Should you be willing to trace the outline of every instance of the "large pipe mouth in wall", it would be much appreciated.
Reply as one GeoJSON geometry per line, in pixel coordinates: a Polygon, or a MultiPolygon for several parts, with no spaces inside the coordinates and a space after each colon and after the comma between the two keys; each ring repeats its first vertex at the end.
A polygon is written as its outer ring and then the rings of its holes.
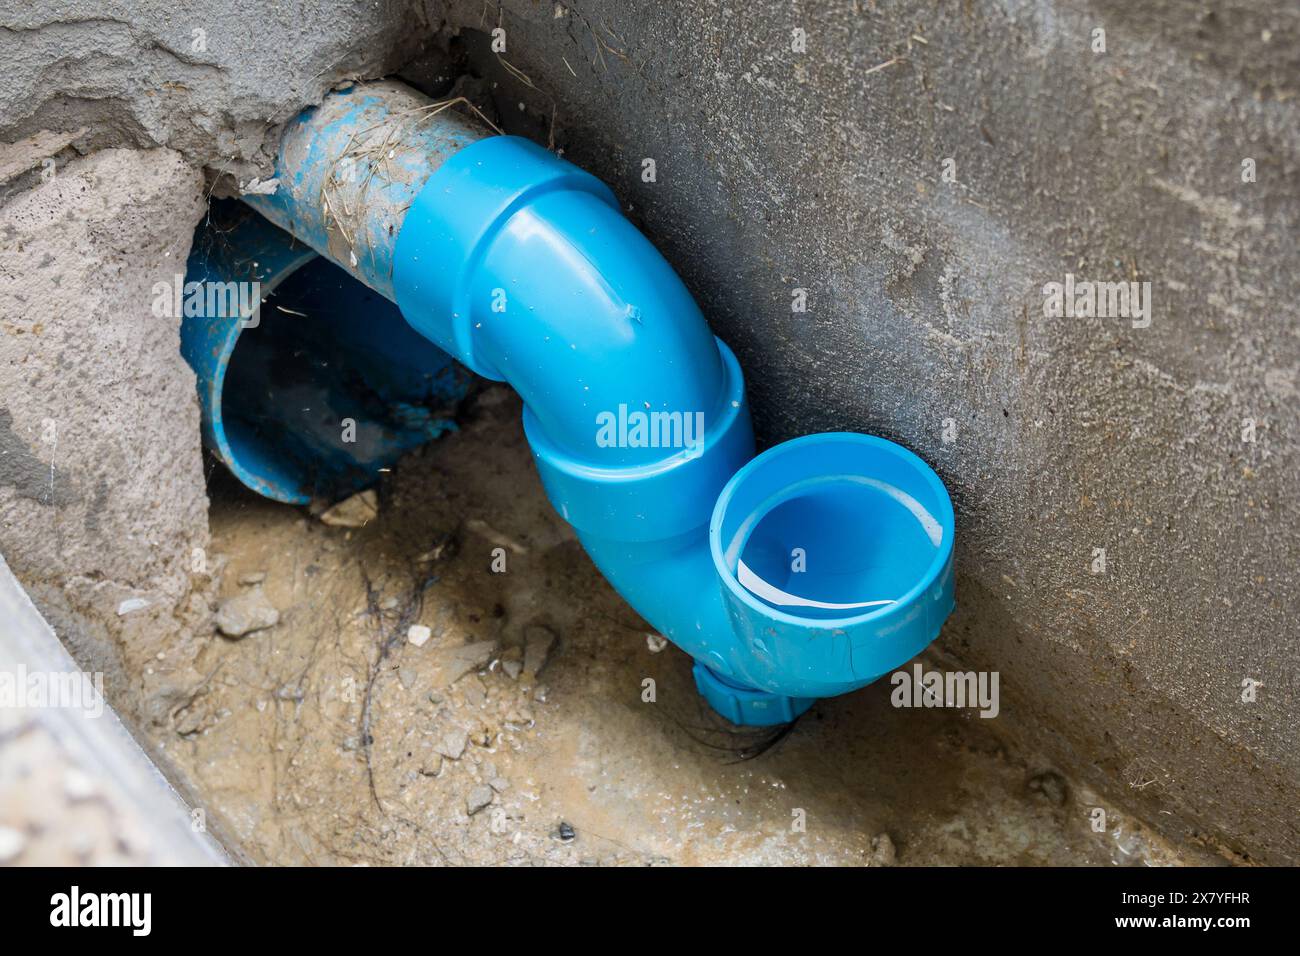
{"type": "Polygon", "coordinates": [[[741,367],[730,349],[713,335],[692,296],[653,245],[624,218],[613,192],[594,177],[527,140],[498,135],[396,83],[376,83],[337,93],[290,124],[281,143],[274,196],[247,197],[250,204],[294,237],[248,218],[222,235],[242,256],[205,255],[190,267],[222,278],[254,259],[268,283],[260,326],[241,329],[238,318],[206,317],[182,323],[186,354],[197,370],[208,441],[249,487],[284,501],[299,501],[332,485],[355,486],[374,477],[379,466],[448,425],[435,411],[463,393],[451,367],[510,382],[524,400],[524,429],[548,497],[610,583],[653,626],[694,658],[696,686],[715,710],[739,724],[768,725],[793,720],[817,699],[860,688],[907,661],[933,640],[953,607],[954,510],[941,480],[918,456],[885,439],[847,432],[812,435],[776,446],[757,457],[741,367]],[[337,437],[343,418],[353,419],[366,438],[342,445],[337,437]]]}
{"type": "Polygon", "coordinates": [[[189,263],[182,321],[182,348],[191,365],[198,369],[206,442],[244,485],[266,496],[289,504],[336,498],[371,483],[405,452],[455,427],[453,413],[468,386],[469,374],[409,326],[393,304],[241,203],[218,201],[199,229],[189,263]]]}

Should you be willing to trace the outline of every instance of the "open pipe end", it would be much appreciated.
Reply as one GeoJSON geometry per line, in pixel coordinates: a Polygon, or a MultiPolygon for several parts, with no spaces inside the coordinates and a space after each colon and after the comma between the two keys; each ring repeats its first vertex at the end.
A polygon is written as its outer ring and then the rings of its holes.
{"type": "Polygon", "coordinates": [[[470,377],[443,352],[408,326],[395,306],[332,263],[316,255],[252,211],[234,204],[220,209],[199,229],[183,289],[182,351],[198,377],[205,440],[241,482],[258,493],[289,504],[337,498],[374,482],[401,454],[455,427],[450,413],[466,391],[470,377]]]}
{"type": "Polygon", "coordinates": [[[828,696],[859,688],[907,661],[931,642],[954,605],[952,563],[955,513],[940,477],[915,454],[885,439],[853,433],[828,433],[808,436],[778,445],[752,460],[732,477],[718,498],[710,526],[710,549],[734,632],[751,657],[746,673],[731,675],[756,689],[797,698],[828,696]]]}

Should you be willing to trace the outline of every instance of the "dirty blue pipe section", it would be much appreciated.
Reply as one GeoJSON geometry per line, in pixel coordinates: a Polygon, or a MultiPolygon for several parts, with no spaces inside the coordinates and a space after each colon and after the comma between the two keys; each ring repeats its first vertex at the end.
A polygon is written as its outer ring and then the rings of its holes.
{"type": "Polygon", "coordinates": [[[411,329],[481,377],[508,382],[524,398],[524,428],[547,494],[606,578],[648,622],[694,658],[696,686],[716,710],[737,724],[770,725],[791,721],[818,699],[860,688],[907,661],[934,639],[953,606],[953,508],[941,480],[918,456],[884,439],[853,433],[812,434],[756,454],[742,372],[732,350],[713,336],[692,296],[653,245],[622,215],[613,193],[596,178],[525,139],[492,135],[451,111],[410,101],[411,93],[395,84],[378,84],[338,94],[291,126],[282,145],[276,194],[251,204],[371,288],[391,295],[411,329]],[[369,185],[345,189],[337,210],[331,184],[341,162],[352,172],[356,154],[369,185]],[[410,170],[423,149],[429,174],[403,172],[395,184],[382,161],[410,170]]]}
{"type": "Polygon", "coordinates": [[[243,484],[266,497],[293,504],[336,499],[372,483],[406,452],[455,428],[454,412],[473,378],[444,352],[413,330],[391,302],[242,204],[218,200],[197,232],[181,290],[182,353],[197,375],[205,443],[243,484]]]}

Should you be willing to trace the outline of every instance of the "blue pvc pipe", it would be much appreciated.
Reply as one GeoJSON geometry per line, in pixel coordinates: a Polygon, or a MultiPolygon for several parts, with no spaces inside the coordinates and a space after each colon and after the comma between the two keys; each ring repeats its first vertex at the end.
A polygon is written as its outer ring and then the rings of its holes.
{"type": "MultiPolygon", "coordinates": [[[[524,427],[549,497],[607,579],[649,622],[709,669],[696,671],[701,690],[723,711],[747,724],[789,719],[816,698],[860,687],[910,658],[933,639],[953,606],[951,502],[938,477],[915,455],[883,439],[847,434],[808,436],[753,459],[754,444],[740,367],[727,347],[713,337],[692,297],[658,251],[621,215],[611,191],[595,178],[524,139],[499,137],[475,143],[446,160],[413,204],[396,245],[394,283],[398,305],[412,325],[481,375],[509,381],[525,399],[524,427]],[[703,419],[702,441],[681,450],[599,443],[598,416],[619,420],[623,410],[703,419]],[[763,563],[762,578],[802,592],[811,603],[784,605],[758,598],[736,578],[742,552],[763,563]],[[869,604],[830,615],[820,605],[869,604]],[[765,693],[745,699],[734,685],[765,693]]],[[[780,601],[799,597],[772,585],[780,601]]]]}
{"type": "MultiPolygon", "coordinates": [[[[907,661],[934,639],[953,606],[953,508],[941,481],[916,455],[884,439],[849,433],[813,435],[778,446],[757,457],[741,371],[732,352],[712,335],[692,296],[657,250],[622,216],[612,192],[596,178],[526,140],[498,135],[437,152],[436,165],[403,213],[390,248],[375,253],[371,263],[391,263],[391,274],[361,276],[375,288],[388,288],[411,327],[475,372],[513,385],[525,400],[524,425],[547,494],[607,579],[648,622],[696,659],[696,685],[715,709],[739,724],[773,724],[791,720],[818,698],[859,688],[907,661]]],[[[322,172],[304,168],[336,154],[354,116],[340,105],[327,104],[295,125],[281,154],[281,181],[319,184],[322,172]]],[[[303,238],[327,255],[342,256],[326,216],[296,207],[321,203],[311,190],[294,188],[278,199],[277,222],[306,223],[303,238]]],[[[382,202],[372,215],[363,208],[352,220],[384,222],[392,207],[382,202]]],[[[382,244],[386,231],[368,228],[363,231],[382,244]]]]}
{"type": "Polygon", "coordinates": [[[329,96],[319,106],[309,108],[288,124],[281,139],[275,191],[268,195],[247,195],[243,200],[292,235],[392,301],[393,244],[407,210],[442,160],[491,133],[457,111],[439,105],[403,84],[388,81],[352,87],[329,96]]]}
{"type": "Polygon", "coordinates": [[[414,331],[390,302],[241,203],[218,202],[197,230],[182,291],[181,352],[197,375],[204,442],[243,484],[260,494],[285,503],[304,504],[316,498],[335,499],[372,483],[407,451],[456,427],[452,413],[470,385],[470,376],[434,345],[414,331]],[[215,294],[241,287],[250,311],[229,308],[231,297],[215,294]]]}

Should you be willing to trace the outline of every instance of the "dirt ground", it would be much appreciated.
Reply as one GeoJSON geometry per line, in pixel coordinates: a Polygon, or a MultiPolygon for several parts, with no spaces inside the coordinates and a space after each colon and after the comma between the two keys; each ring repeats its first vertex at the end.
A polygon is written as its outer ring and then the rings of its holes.
{"type": "Polygon", "coordinates": [[[664,648],[597,573],[544,497],[523,438],[514,394],[496,387],[480,395],[460,432],[408,456],[381,482],[378,517],[357,530],[328,526],[304,510],[260,499],[215,465],[210,477],[212,544],[226,562],[222,597],[260,590],[281,613],[277,625],[234,639],[213,635],[198,663],[207,680],[156,740],[236,854],[261,864],[1152,864],[1186,862],[1138,824],[1028,755],[1009,752],[993,729],[971,711],[895,709],[887,682],[817,705],[784,735],[744,732],[715,717],[695,695],[688,657],[670,644],[664,648]],[[1089,813],[1102,805],[1109,816],[1106,833],[1092,832],[1089,813]],[[431,629],[422,647],[407,639],[412,624],[431,629]],[[492,570],[492,550],[506,548],[506,571],[492,570]],[[646,677],[657,682],[655,702],[641,700],[646,677]]]}

